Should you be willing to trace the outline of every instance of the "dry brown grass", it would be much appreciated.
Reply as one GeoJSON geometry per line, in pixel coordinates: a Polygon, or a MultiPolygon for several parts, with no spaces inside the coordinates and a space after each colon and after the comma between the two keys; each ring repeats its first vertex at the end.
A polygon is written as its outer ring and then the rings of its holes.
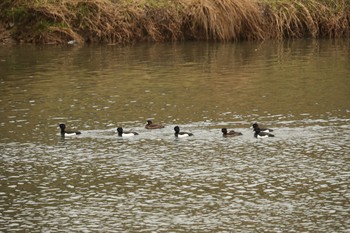
{"type": "Polygon", "coordinates": [[[172,1],[160,0],[58,0],[3,0],[0,4],[0,9],[3,13],[0,20],[12,28],[13,36],[19,41],[35,43],[49,43],[60,44],[72,40],[82,43],[101,43],[116,44],[131,43],[141,41],[153,41],[158,42],[184,40],[188,39],[201,40],[228,41],[245,39],[252,40],[276,39],[306,37],[337,37],[350,36],[350,0],[344,0],[243,0],[176,0],[172,1]]]}
{"type": "Polygon", "coordinates": [[[350,3],[345,0],[327,0],[323,1],[317,0],[310,0],[306,1],[302,0],[297,0],[293,1],[278,1],[271,4],[271,0],[264,3],[264,14],[266,17],[265,25],[271,33],[269,37],[272,38],[288,38],[303,37],[307,36],[315,38],[322,37],[334,37],[349,36],[350,21],[349,14],[349,7],[350,3]]]}
{"type": "Polygon", "coordinates": [[[259,10],[258,5],[251,1],[245,1],[219,0],[215,1],[209,0],[190,0],[182,2],[186,11],[185,10],[184,26],[189,31],[188,36],[198,39],[216,40],[225,41],[241,39],[263,39],[263,34],[262,23],[259,10]]]}

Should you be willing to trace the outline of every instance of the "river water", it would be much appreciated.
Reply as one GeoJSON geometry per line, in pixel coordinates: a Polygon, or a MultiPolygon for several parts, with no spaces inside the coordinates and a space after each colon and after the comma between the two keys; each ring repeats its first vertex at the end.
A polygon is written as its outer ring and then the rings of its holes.
{"type": "Polygon", "coordinates": [[[32,46],[0,47],[0,232],[258,232],[350,232],[350,130],[350,40],[297,40],[283,42],[269,41],[261,42],[213,43],[192,42],[161,44],[145,44],[121,47],[113,46],[32,46]],[[256,139],[250,126],[254,121],[274,129],[275,138],[256,139]],[[59,133],[58,123],[63,123],[82,132],[79,136],[62,138],[59,133]],[[117,137],[116,130],[118,126],[139,132],[138,136],[124,139],[117,137]],[[175,139],[173,129],[177,124],[182,130],[194,133],[193,137],[175,139]],[[242,137],[224,138],[220,132],[223,127],[242,132],[242,137]],[[147,130],[143,127],[148,118],[167,127],[157,130],[147,130]]]}

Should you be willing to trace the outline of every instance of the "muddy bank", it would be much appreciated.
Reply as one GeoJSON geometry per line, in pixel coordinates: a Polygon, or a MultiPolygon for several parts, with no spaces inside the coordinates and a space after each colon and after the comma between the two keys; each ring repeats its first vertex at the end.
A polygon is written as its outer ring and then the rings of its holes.
{"type": "Polygon", "coordinates": [[[14,39],[12,37],[11,30],[7,29],[6,30],[5,24],[4,26],[1,22],[0,24],[0,45],[11,45],[16,43],[14,39]]]}
{"type": "Polygon", "coordinates": [[[51,44],[82,43],[125,44],[146,41],[158,42],[188,40],[207,40],[220,41],[276,39],[310,37],[315,38],[327,38],[350,37],[350,1],[346,0],[289,0],[283,1],[261,0],[256,1],[246,0],[184,0],[170,1],[138,0],[134,1],[120,0],[70,0],[58,1],[46,0],[38,1],[16,0],[5,0],[0,3],[0,40],[1,44],[22,43],[51,44]]]}

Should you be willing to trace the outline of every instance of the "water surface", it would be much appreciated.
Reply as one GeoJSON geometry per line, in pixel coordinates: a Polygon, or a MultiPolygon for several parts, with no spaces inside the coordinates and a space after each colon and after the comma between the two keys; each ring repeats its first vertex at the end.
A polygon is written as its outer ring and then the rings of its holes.
{"type": "Polygon", "coordinates": [[[298,40],[286,42],[197,43],[147,44],[123,47],[107,46],[44,47],[22,46],[8,48],[0,47],[0,188],[0,231],[37,232],[48,231],[97,232],[302,232],[347,232],[350,228],[349,158],[350,144],[349,128],[350,116],[350,48],[348,40],[298,40]],[[263,140],[254,138],[250,126],[255,121],[273,128],[276,137],[263,140]],[[82,131],[82,136],[61,138],[57,125],[63,122],[82,131]],[[115,132],[118,126],[139,132],[140,136],[130,139],[118,138],[115,132]],[[193,138],[175,139],[173,129],[175,125],[195,134],[193,138]],[[148,131],[143,127],[147,118],[166,125],[164,129],[148,131]],[[243,136],[224,139],[221,134],[222,126],[242,132],[243,136]]]}

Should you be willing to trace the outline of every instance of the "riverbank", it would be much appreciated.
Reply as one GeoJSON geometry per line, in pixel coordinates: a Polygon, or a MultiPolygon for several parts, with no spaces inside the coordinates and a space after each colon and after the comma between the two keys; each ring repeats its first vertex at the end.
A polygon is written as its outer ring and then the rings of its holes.
{"type": "Polygon", "coordinates": [[[0,3],[0,26],[0,43],[23,43],[46,44],[85,43],[120,44],[126,44],[145,41],[159,42],[189,40],[206,40],[221,41],[278,39],[307,37],[316,38],[329,38],[350,37],[350,1],[344,0],[286,0],[282,1],[268,0],[220,0],[216,1],[208,0],[179,0],[173,1],[157,0],[65,0],[61,1],[47,0],[28,1],[24,0],[5,0],[0,3]]]}

